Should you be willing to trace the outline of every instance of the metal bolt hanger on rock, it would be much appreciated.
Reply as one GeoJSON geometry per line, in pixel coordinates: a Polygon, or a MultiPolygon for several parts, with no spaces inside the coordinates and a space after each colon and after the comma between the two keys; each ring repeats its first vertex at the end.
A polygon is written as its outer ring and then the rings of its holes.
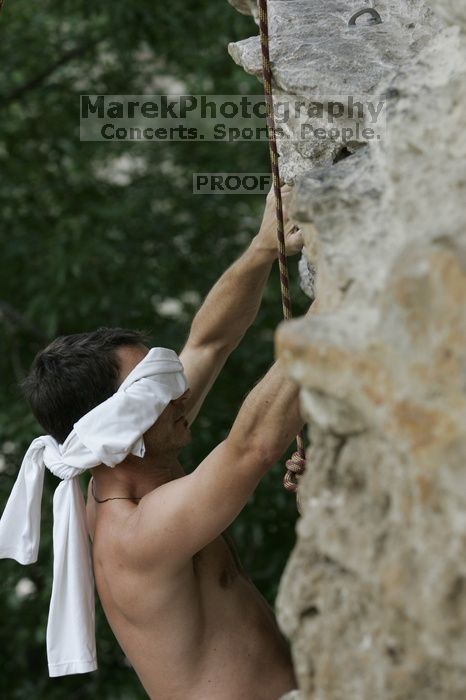
{"type": "Polygon", "coordinates": [[[370,17],[367,24],[373,25],[382,23],[382,18],[378,11],[373,8],[365,8],[356,12],[350,19],[348,23],[349,27],[357,27],[357,20],[364,15],[368,14],[370,17]]]}

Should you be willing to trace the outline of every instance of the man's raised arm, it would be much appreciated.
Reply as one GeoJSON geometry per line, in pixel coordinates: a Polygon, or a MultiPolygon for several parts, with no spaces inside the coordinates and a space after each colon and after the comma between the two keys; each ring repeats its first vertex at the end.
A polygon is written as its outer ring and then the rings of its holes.
{"type": "MultiPolygon", "coordinates": [[[[184,347],[179,354],[191,391],[186,408],[186,416],[190,425],[199,411],[207,394],[232,351],[237,347],[244,335],[255,319],[260,306],[263,293],[273,262],[277,256],[275,209],[275,199],[272,190],[267,197],[265,209],[259,232],[243,254],[224,273],[210,291],[193,320],[188,338],[184,347]]],[[[302,232],[293,232],[293,226],[288,217],[287,206],[291,191],[290,186],[283,186],[282,191],[285,221],[285,243],[287,255],[294,255],[303,248],[302,232]]]]}
{"type": "MultiPolygon", "coordinates": [[[[277,360],[262,379],[246,397],[228,436],[227,440],[239,449],[249,442],[259,445],[265,456],[266,467],[271,466],[283,455],[303,426],[304,422],[301,416],[299,404],[299,385],[288,377],[281,361],[277,360]]],[[[317,298],[310,306],[305,316],[311,316],[318,311],[319,300],[317,298]]]]}
{"type": "Polygon", "coordinates": [[[140,505],[137,536],[131,539],[139,543],[131,555],[143,566],[151,565],[158,561],[168,566],[178,567],[222,533],[241,511],[263,476],[285,451],[304,424],[299,407],[299,385],[288,377],[281,361],[277,360],[257,385],[249,392],[242,405],[227,438],[214,449],[191,474],[162,485],[144,498],[140,505]]]}
{"type": "Polygon", "coordinates": [[[259,465],[259,476],[263,475],[283,454],[288,448],[304,423],[299,406],[299,385],[288,377],[281,360],[277,360],[262,379],[247,396],[228,435],[227,440],[232,448],[239,452],[246,449],[248,444],[256,445],[263,457],[263,467],[259,465]]]}

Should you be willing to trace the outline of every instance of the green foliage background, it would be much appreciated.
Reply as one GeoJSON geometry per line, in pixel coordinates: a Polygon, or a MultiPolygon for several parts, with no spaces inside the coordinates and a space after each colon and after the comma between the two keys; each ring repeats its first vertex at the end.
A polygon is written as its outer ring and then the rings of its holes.
{"type": "MultiPolygon", "coordinates": [[[[173,0],[170,5],[144,0],[123,3],[56,0],[7,0],[0,17],[0,208],[1,212],[0,339],[0,508],[7,502],[23,454],[32,438],[42,433],[19,394],[17,383],[27,371],[35,353],[57,335],[94,329],[100,325],[139,328],[150,332],[154,344],[181,350],[197,307],[220,275],[240,254],[257,231],[265,197],[192,195],[191,172],[267,172],[269,163],[266,143],[84,143],[79,140],[79,93],[119,94],[166,93],[165,76],[184,82],[186,94],[258,94],[262,86],[231,62],[226,44],[258,32],[255,25],[224,2],[173,0]],[[182,312],[174,318],[156,313],[154,303],[168,299],[182,300],[182,312]],[[134,158],[138,166],[125,180],[114,178],[122,157],[134,158]]],[[[47,472],[43,499],[41,548],[38,563],[25,568],[10,560],[1,560],[0,643],[2,658],[0,697],[10,700],[138,699],[146,697],[133,671],[128,666],[98,606],[97,613],[99,672],[59,679],[48,678],[45,651],[45,634],[51,585],[51,505],[56,479],[47,472]],[[14,587],[25,576],[35,584],[34,594],[19,598],[14,587]]],[[[193,441],[179,457],[186,469],[191,470],[227,433],[244,396],[273,362],[273,331],[281,319],[278,272],[275,268],[256,321],[218,379],[192,429],[193,441]]],[[[283,465],[273,467],[231,529],[244,564],[262,593],[273,604],[279,579],[294,540],[295,504],[281,487],[283,465]]],[[[302,313],[308,304],[296,285],[297,258],[290,260],[296,314],[302,313]]]]}

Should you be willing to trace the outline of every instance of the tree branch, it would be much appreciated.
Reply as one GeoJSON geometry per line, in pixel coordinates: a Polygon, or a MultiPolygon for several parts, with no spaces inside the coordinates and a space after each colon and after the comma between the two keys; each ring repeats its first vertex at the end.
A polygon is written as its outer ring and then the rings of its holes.
{"type": "Polygon", "coordinates": [[[10,328],[19,328],[33,336],[38,340],[43,341],[47,340],[47,336],[43,331],[32,324],[10,304],[4,301],[0,301],[0,321],[4,321],[10,328]]]}
{"type": "MultiPolygon", "coordinates": [[[[42,71],[13,90],[0,101],[0,108],[8,105],[22,97],[26,93],[37,88],[45,82],[53,73],[64,65],[86,53],[91,48],[98,44],[101,39],[72,48],[65,52],[55,61],[42,71]]],[[[0,10],[2,1],[0,0],[0,10]]]]}

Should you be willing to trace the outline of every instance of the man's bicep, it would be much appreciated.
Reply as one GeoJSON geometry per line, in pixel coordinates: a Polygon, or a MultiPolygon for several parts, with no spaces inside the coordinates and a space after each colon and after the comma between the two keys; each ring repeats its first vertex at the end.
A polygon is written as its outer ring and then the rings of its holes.
{"type": "Polygon", "coordinates": [[[227,439],[218,445],[192,473],[163,485],[147,496],[140,505],[140,514],[135,526],[135,538],[138,543],[138,557],[142,563],[152,564],[158,562],[163,566],[181,565],[221,534],[234,520],[247,502],[266,470],[261,453],[245,449],[241,455],[229,444],[227,439]]]}
{"type": "Polygon", "coordinates": [[[179,356],[190,390],[189,396],[186,402],[186,417],[190,425],[193,422],[199,411],[207,395],[225,363],[229,353],[226,348],[213,345],[199,346],[192,345],[188,340],[179,356]]]}

